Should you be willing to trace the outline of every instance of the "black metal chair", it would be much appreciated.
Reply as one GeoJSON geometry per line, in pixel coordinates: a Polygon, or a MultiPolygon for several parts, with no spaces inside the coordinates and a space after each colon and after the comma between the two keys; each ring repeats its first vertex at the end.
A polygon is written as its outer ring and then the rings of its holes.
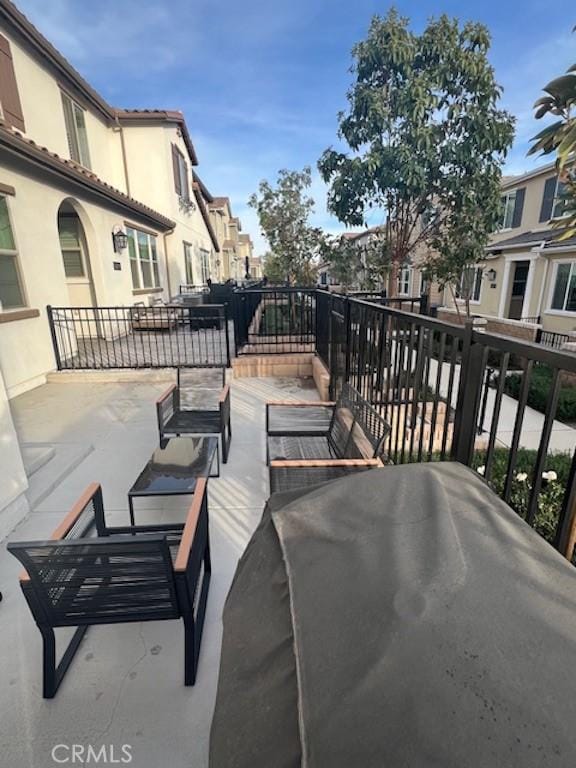
{"type": "Polygon", "coordinates": [[[8,550],[24,565],[25,571],[20,578],[21,587],[43,639],[43,698],[54,697],[89,625],[182,619],[184,626],[185,685],[194,685],[196,675],[211,572],[206,479],[200,478],[184,524],[108,527],[105,522],[101,486],[92,483],[53,534],[50,540],[9,543],[8,550]],[[55,628],[78,627],[57,664],[56,659],[55,628]]]}
{"type": "Polygon", "coordinates": [[[156,402],[159,437],[161,441],[164,437],[190,435],[216,435],[220,437],[222,458],[223,463],[227,463],[232,433],[231,428],[230,387],[225,382],[225,368],[187,369],[179,369],[177,373],[177,383],[170,386],[156,402]]]}
{"type": "Polygon", "coordinates": [[[328,481],[352,473],[382,466],[385,439],[390,430],[389,425],[372,406],[350,384],[345,384],[338,402],[270,402],[266,405],[267,451],[271,492],[296,488],[328,481]]]}

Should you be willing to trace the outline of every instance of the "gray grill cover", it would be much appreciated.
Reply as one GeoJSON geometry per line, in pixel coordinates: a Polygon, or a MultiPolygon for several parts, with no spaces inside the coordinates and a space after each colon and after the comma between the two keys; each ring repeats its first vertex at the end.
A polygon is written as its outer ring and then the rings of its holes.
{"type": "Polygon", "coordinates": [[[275,495],[269,501],[261,522],[239,564],[224,610],[224,638],[216,708],[212,726],[210,765],[214,768],[277,768],[302,765],[317,768],[387,767],[490,768],[575,766],[576,760],[576,571],[507,507],[473,471],[455,463],[398,466],[374,470],[302,491],[275,495]]]}

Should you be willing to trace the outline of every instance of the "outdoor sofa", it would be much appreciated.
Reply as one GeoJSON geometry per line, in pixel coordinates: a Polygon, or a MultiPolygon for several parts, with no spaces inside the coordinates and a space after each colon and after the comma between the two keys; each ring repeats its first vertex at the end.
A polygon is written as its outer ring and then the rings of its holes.
{"type": "Polygon", "coordinates": [[[168,331],[174,329],[178,326],[179,318],[177,311],[172,307],[161,302],[151,306],[147,306],[142,302],[138,302],[130,311],[131,322],[133,331],[168,331]]]}

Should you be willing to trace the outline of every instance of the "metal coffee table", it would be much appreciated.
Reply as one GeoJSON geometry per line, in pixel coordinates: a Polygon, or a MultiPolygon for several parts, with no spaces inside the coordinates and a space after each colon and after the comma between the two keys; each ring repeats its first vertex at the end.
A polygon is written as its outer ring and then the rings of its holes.
{"type": "Polygon", "coordinates": [[[128,500],[131,526],[135,524],[134,518],[133,499],[139,497],[187,495],[194,494],[197,479],[203,477],[219,477],[218,437],[212,436],[198,436],[196,437],[176,437],[162,440],[159,447],[155,451],[128,492],[128,500]],[[212,466],[216,457],[217,470],[215,474],[211,473],[212,466]]]}

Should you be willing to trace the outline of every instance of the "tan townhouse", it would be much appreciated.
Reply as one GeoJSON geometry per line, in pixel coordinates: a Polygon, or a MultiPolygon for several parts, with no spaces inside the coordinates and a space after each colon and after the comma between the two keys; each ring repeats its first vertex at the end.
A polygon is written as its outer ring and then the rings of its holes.
{"type": "Polygon", "coordinates": [[[563,214],[562,183],[557,176],[554,164],[549,164],[521,175],[504,178],[502,188],[502,217],[499,229],[492,237],[484,259],[475,267],[471,276],[471,312],[487,317],[494,325],[501,320],[499,331],[522,335],[521,328],[538,324],[545,331],[569,335],[576,330],[576,238],[558,242],[559,230],[551,227],[551,219],[561,219],[563,214]]]}
{"type": "Polygon", "coordinates": [[[217,273],[220,280],[227,280],[240,281],[244,279],[246,271],[244,257],[246,253],[246,243],[242,241],[240,233],[242,229],[240,220],[232,215],[231,203],[229,197],[214,197],[208,205],[210,219],[217,239],[220,245],[221,257],[218,261],[218,269],[217,273]]]}
{"type": "Polygon", "coordinates": [[[197,174],[198,159],[182,113],[174,111],[117,109],[109,105],[8,0],[0,0],[0,365],[8,398],[43,382],[55,363],[45,307],[80,307],[129,305],[174,296],[182,283],[206,284],[221,250],[207,210],[213,199],[197,174]]]}

